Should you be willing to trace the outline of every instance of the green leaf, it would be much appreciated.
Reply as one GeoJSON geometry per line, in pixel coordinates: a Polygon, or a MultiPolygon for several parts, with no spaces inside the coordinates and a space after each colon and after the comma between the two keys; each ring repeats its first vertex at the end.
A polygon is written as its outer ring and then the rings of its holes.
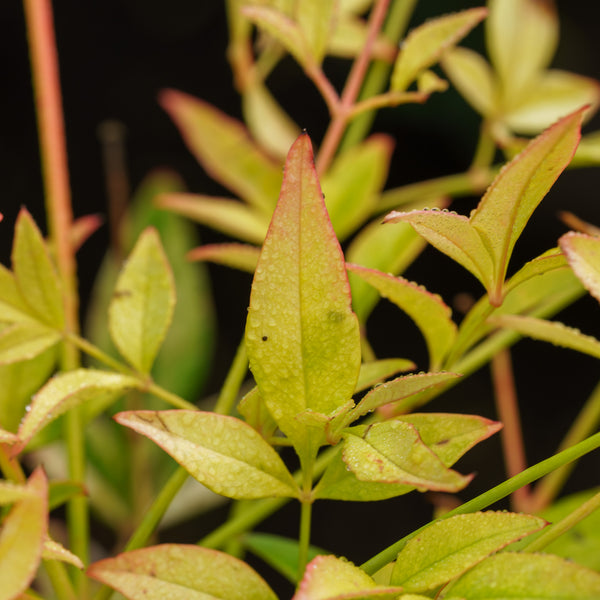
{"type": "Polygon", "coordinates": [[[38,467],[30,477],[26,485],[28,495],[16,502],[4,520],[0,534],[0,563],[3,567],[0,571],[0,600],[11,600],[28,588],[37,570],[47,530],[47,480],[42,470],[38,467]]]}
{"type": "Polygon", "coordinates": [[[187,255],[188,259],[194,261],[207,261],[211,262],[253,274],[258,263],[260,252],[259,248],[245,244],[228,243],[222,244],[211,244],[198,247],[190,251],[187,255]]]}
{"type": "Polygon", "coordinates": [[[422,441],[416,429],[411,425],[395,419],[381,423],[377,423],[367,428],[362,438],[352,432],[358,428],[347,430],[344,436],[343,459],[359,480],[386,483],[400,483],[413,486],[421,490],[449,491],[454,492],[460,490],[470,482],[473,476],[463,476],[445,466],[442,462],[422,441]]]}
{"type": "Polygon", "coordinates": [[[569,232],[560,238],[559,243],[566,257],[569,264],[579,279],[590,293],[593,296],[600,302],[600,239],[583,233],[569,232]]]}
{"type": "Polygon", "coordinates": [[[40,323],[32,322],[19,322],[11,325],[5,328],[0,331],[0,365],[8,365],[22,361],[27,361],[37,357],[56,345],[61,339],[61,334],[57,331],[46,326],[40,323]]]}
{"type": "Polygon", "coordinates": [[[489,511],[455,516],[450,518],[432,523],[409,541],[398,555],[391,579],[392,584],[400,586],[407,592],[420,592],[430,590],[457,577],[491,554],[511,543],[544,527],[547,523],[541,518],[521,514],[489,511]]]}
{"type": "Polygon", "coordinates": [[[74,554],[69,551],[56,541],[47,538],[44,542],[42,552],[42,558],[45,560],[58,560],[72,565],[82,570],[85,568],[83,562],[74,554]]]}
{"type": "Polygon", "coordinates": [[[553,555],[517,553],[504,552],[488,558],[462,576],[440,596],[445,600],[489,600],[509,598],[517,598],[524,600],[595,600],[600,596],[600,574],[553,555]]]}
{"type": "Polygon", "coordinates": [[[329,40],[331,37],[337,16],[337,0],[303,0],[296,3],[296,20],[301,30],[315,62],[319,65],[325,56],[329,40]]]}
{"type": "Polygon", "coordinates": [[[360,340],[357,320],[350,307],[350,296],[343,255],[328,218],[314,167],[311,144],[307,135],[303,133],[296,141],[288,156],[280,199],[275,211],[261,254],[253,282],[246,328],[246,345],[252,372],[267,407],[283,432],[296,444],[304,445],[306,428],[297,421],[296,415],[308,409],[328,416],[352,397],[360,368],[360,340]]]}
{"type": "Polygon", "coordinates": [[[116,421],[151,439],[168,453],[196,479],[218,494],[237,499],[247,499],[267,497],[297,497],[298,489],[292,477],[278,454],[253,428],[237,418],[199,411],[173,410],[169,411],[133,411],[118,413],[115,417],[116,421]]]}
{"type": "Polygon", "coordinates": [[[303,578],[297,591],[292,600],[392,600],[398,597],[402,589],[397,587],[387,586],[378,586],[369,575],[345,559],[332,556],[318,556],[308,564],[303,578]]]}
{"type": "Polygon", "coordinates": [[[245,421],[257,431],[266,439],[270,438],[275,432],[277,428],[277,424],[269,412],[263,400],[257,387],[254,387],[251,391],[246,394],[239,403],[237,408],[240,414],[244,417],[245,421]]]}
{"type": "Polygon", "coordinates": [[[119,276],[109,308],[109,328],[111,336],[120,353],[126,358],[129,363],[141,372],[148,373],[164,339],[172,319],[175,302],[175,294],[173,276],[156,230],[148,227],[141,235],[119,276]]]}
{"type": "Polygon", "coordinates": [[[410,360],[398,358],[391,358],[389,359],[381,359],[361,364],[361,367],[355,392],[359,392],[367,389],[387,378],[393,376],[399,372],[412,370],[416,368],[415,364],[410,360]]]}
{"type": "Polygon", "coordinates": [[[60,330],[64,329],[64,317],[61,290],[59,279],[42,236],[31,216],[25,209],[21,209],[16,222],[13,248],[12,253],[12,264],[17,286],[21,296],[39,320],[55,329],[60,330]]]}
{"type": "Polygon", "coordinates": [[[347,269],[374,287],[383,297],[387,298],[408,314],[417,325],[425,338],[430,358],[431,368],[435,369],[439,367],[452,344],[456,336],[457,328],[451,318],[451,310],[439,296],[426,291],[423,287],[400,277],[396,277],[370,269],[349,264],[347,269]]]}
{"type": "Polygon", "coordinates": [[[83,484],[71,481],[51,481],[49,487],[48,507],[50,511],[64,504],[71,499],[78,496],[84,496],[86,492],[83,484]]]}
{"type": "Polygon", "coordinates": [[[121,554],[116,557],[103,560],[92,564],[86,572],[89,576],[115,589],[131,600],[224,600],[277,600],[276,596],[262,578],[253,570],[243,562],[227,554],[191,545],[162,544],[160,545],[121,554]]]}
{"type": "Polygon", "coordinates": [[[53,420],[75,406],[93,401],[104,401],[113,399],[131,389],[142,387],[137,379],[126,375],[89,369],[77,369],[56,375],[33,396],[31,404],[19,428],[18,435],[23,447],[39,431],[53,420]]]}
{"type": "Polygon", "coordinates": [[[37,321],[39,320],[35,312],[27,303],[20,292],[15,278],[13,273],[0,264],[0,323],[26,322],[37,321]]]}
{"type": "Polygon", "coordinates": [[[587,354],[596,358],[600,358],[600,341],[593,337],[584,334],[577,329],[570,327],[558,322],[552,322],[532,317],[513,315],[500,315],[487,319],[492,323],[538,340],[549,342],[557,346],[563,347],[587,354]]]}
{"type": "Polygon", "coordinates": [[[178,127],[188,147],[210,176],[269,217],[275,204],[281,182],[281,166],[270,159],[252,141],[243,125],[210,105],[186,94],[172,90],[162,91],[159,101],[178,127]]]}
{"type": "Polygon", "coordinates": [[[483,8],[472,9],[434,19],[413,30],[404,41],[394,66],[391,82],[391,91],[404,91],[417,78],[420,73],[439,61],[444,52],[456,44],[487,15],[487,9],[483,8]]]}

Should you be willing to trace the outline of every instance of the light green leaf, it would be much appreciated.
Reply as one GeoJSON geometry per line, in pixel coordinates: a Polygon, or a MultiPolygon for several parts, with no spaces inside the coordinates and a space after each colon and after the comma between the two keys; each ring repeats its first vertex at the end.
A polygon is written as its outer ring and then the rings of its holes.
{"type": "Polygon", "coordinates": [[[158,206],[189,218],[197,222],[239,239],[253,243],[262,244],[268,227],[268,216],[238,201],[226,198],[212,197],[202,195],[185,193],[169,193],[161,196],[157,202],[158,206]]]}
{"type": "Polygon", "coordinates": [[[386,483],[400,483],[413,486],[420,490],[450,491],[455,492],[466,486],[473,476],[463,476],[445,466],[442,462],[422,441],[416,429],[411,425],[395,419],[381,423],[377,423],[367,428],[366,433],[361,437],[348,430],[344,436],[343,459],[359,480],[386,483]]]}
{"type": "Polygon", "coordinates": [[[12,600],[29,587],[38,567],[47,530],[47,478],[39,467],[30,477],[26,486],[30,493],[27,497],[17,501],[4,520],[0,534],[0,563],[2,567],[0,571],[0,600],[12,600]]]}
{"type": "Polygon", "coordinates": [[[36,494],[32,492],[31,488],[24,485],[17,484],[6,480],[0,480],[0,505],[4,506],[8,504],[12,504],[18,501],[29,498],[36,495],[36,494]]]}
{"type": "Polygon", "coordinates": [[[510,553],[506,552],[489,557],[462,576],[440,595],[445,600],[489,600],[509,598],[524,600],[595,600],[600,596],[600,574],[555,556],[542,554],[510,553]]]}
{"type": "Polygon", "coordinates": [[[144,373],[148,373],[160,348],[171,322],[175,303],[175,293],[172,273],[160,242],[159,236],[154,228],[147,228],[140,236],[119,276],[109,308],[109,330],[116,347],[132,366],[144,373]]]}
{"type": "Polygon", "coordinates": [[[360,367],[360,343],[357,318],[350,309],[350,296],[343,255],[328,218],[314,167],[311,144],[307,135],[303,134],[297,139],[288,156],[281,194],[256,270],[252,288],[246,331],[246,345],[252,372],[265,403],[281,429],[296,444],[305,444],[305,428],[296,420],[296,415],[308,409],[327,416],[346,403],[353,394],[360,367]]]}
{"type": "Polygon", "coordinates": [[[297,591],[292,600],[394,600],[402,590],[398,587],[386,586],[378,586],[369,575],[345,559],[332,556],[318,556],[308,564],[303,578],[297,591]]]}
{"type": "Polygon", "coordinates": [[[557,346],[563,347],[587,354],[596,358],[600,358],[600,341],[593,337],[584,334],[577,329],[565,325],[559,322],[553,322],[528,316],[508,315],[498,315],[487,320],[492,323],[538,340],[549,342],[557,346]]]}
{"type": "Polygon", "coordinates": [[[573,166],[594,166],[600,164],[600,131],[596,131],[583,136],[581,140],[571,164],[573,166]]]}
{"type": "Polygon", "coordinates": [[[191,545],[164,544],[121,554],[95,563],[86,570],[89,576],[115,589],[131,600],[224,600],[277,600],[276,595],[259,575],[242,561],[224,553],[191,545]]]}
{"type": "Polygon", "coordinates": [[[361,367],[355,393],[359,392],[369,388],[385,379],[391,377],[399,372],[412,370],[416,368],[415,364],[410,360],[398,358],[392,358],[390,359],[381,359],[361,364],[361,367]]]}
{"type": "Polygon", "coordinates": [[[56,375],[33,396],[31,404],[19,428],[18,435],[23,447],[39,431],[53,420],[73,407],[90,401],[109,400],[114,399],[128,390],[141,387],[140,381],[127,375],[89,369],[77,369],[56,375]]]}
{"type": "Polygon", "coordinates": [[[456,336],[457,328],[451,318],[451,310],[439,296],[426,291],[423,287],[399,277],[395,277],[375,270],[348,264],[347,269],[374,287],[384,297],[388,299],[408,314],[411,319],[416,323],[425,339],[430,357],[431,369],[439,368],[445,356],[452,345],[456,336]]]}
{"type": "Polygon", "coordinates": [[[0,264],[0,323],[26,322],[37,321],[39,320],[32,308],[26,302],[20,292],[13,273],[0,264]]]}
{"type": "MultiPolygon", "coordinates": [[[[328,41],[327,53],[330,55],[347,58],[353,58],[360,54],[366,42],[368,34],[368,25],[363,19],[349,15],[340,14],[337,18],[333,32],[328,41]]],[[[374,41],[371,55],[373,59],[383,60],[390,63],[395,59],[397,47],[383,35],[378,35],[374,41]]]]}
{"type": "Polygon", "coordinates": [[[297,497],[298,489],[292,477],[278,454],[251,426],[236,418],[200,411],[172,410],[168,411],[133,411],[118,413],[114,418],[120,423],[151,439],[168,453],[194,477],[214,492],[231,498],[246,499],[269,497],[297,497]]]}
{"type": "Polygon", "coordinates": [[[566,257],[569,264],[579,279],[590,293],[593,296],[600,302],[600,238],[595,237],[581,233],[569,232],[560,238],[559,243],[566,257]]]}
{"type": "Polygon", "coordinates": [[[391,82],[391,91],[404,91],[417,78],[420,73],[439,61],[444,52],[460,41],[464,37],[487,15],[487,9],[483,8],[472,9],[434,19],[413,30],[404,41],[394,66],[391,82]]]}
{"type": "Polygon", "coordinates": [[[80,569],[85,569],[83,562],[74,554],[69,551],[56,541],[47,538],[44,542],[42,552],[42,558],[45,560],[58,560],[72,565],[80,569]]]}
{"type": "Polygon", "coordinates": [[[260,249],[254,246],[244,244],[230,243],[212,244],[201,246],[190,251],[187,255],[188,259],[194,261],[207,261],[226,266],[253,274],[256,268],[260,253],[260,249]]]}
{"type": "Polygon", "coordinates": [[[12,444],[17,442],[18,440],[17,435],[9,431],[2,429],[0,429],[0,443],[12,444]]]}
{"type": "Polygon", "coordinates": [[[40,355],[54,346],[61,340],[61,333],[40,323],[24,321],[15,323],[5,328],[0,331],[0,365],[7,365],[23,361],[31,360],[40,355]]]}
{"type": "Polygon", "coordinates": [[[281,166],[270,159],[253,143],[244,126],[215,108],[189,95],[172,90],[162,91],[160,98],[161,104],[177,125],[188,147],[210,176],[237,194],[248,203],[269,217],[275,204],[281,182],[281,166]]]}
{"type": "Polygon", "coordinates": [[[391,579],[392,584],[400,586],[407,592],[423,592],[437,587],[457,577],[491,554],[511,543],[544,527],[547,523],[542,518],[521,514],[489,511],[455,516],[450,518],[432,523],[408,542],[398,555],[391,579]]]}
{"type": "Polygon", "coordinates": [[[56,329],[60,330],[64,329],[64,318],[61,289],[59,279],[42,236],[31,216],[25,209],[21,209],[15,225],[15,233],[12,254],[12,264],[17,286],[21,296],[39,320],[56,329]]]}
{"type": "Polygon", "coordinates": [[[333,30],[337,16],[337,0],[302,0],[296,3],[296,20],[301,30],[315,62],[319,65],[325,56],[329,40],[333,30]]]}
{"type": "Polygon", "coordinates": [[[269,412],[263,400],[257,387],[255,387],[243,397],[237,407],[239,413],[243,416],[245,421],[263,436],[267,439],[274,434],[277,428],[277,424],[269,412]]]}

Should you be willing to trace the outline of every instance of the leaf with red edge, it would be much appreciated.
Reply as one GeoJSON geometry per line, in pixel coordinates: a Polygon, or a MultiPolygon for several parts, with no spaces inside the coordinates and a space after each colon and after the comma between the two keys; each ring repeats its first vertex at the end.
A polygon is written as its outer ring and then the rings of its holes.
{"type": "Polygon", "coordinates": [[[593,296],[600,302],[600,238],[581,233],[569,232],[560,238],[559,244],[565,255],[569,264],[577,276],[589,292],[593,296]]]}

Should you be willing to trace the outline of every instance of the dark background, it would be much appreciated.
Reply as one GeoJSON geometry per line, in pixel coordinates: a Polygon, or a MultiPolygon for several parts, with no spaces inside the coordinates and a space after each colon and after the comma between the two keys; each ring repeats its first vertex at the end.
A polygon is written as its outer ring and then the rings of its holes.
{"type": "MultiPolygon", "coordinates": [[[[59,0],[54,3],[73,198],[75,214],[105,213],[106,198],[97,128],[106,119],[117,119],[126,126],[129,177],[134,188],[151,169],[165,165],[179,172],[191,191],[222,195],[223,189],[209,179],[187,150],[172,123],[156,102],[158,91],[168,86],[195,95],[240,118],[240,105],[225,56],[227,30],[223,3],[211,0],[119,0],[92,1],[59,0]]],[[[0,226],[0,260],[8,265],[13,223],[20,205],[26,205],[39,223],[43,223],[42,191],[25,31],[21,4],[15,0],[0,2],[0,111],[0,210],[6,219],[0,226]]],[[[598,363],[593,359],[533,341],[522,341],[513,351],[530,463],[550,455],[598,379],[598,363]]],[[[477,134],[478,118],[453,90],[434,96],[427,105],[382,111],[374,128],[391,133],[398,141],[387,187],[465,170],[471,159],[477,134]]],[[[315,543],[360,562],[429,518],[429,511],[415,494],[374,506],[345,505],[338,511],[341,528],[333,524],[326,502],[315,510],[315,543]],[[350,542],[360,540],[350,551],[350,542]]],[[[570,210],[586,220],[600,225],[598,187],[600,172],[595,168],[565,173],[536,212],[526,232],[527,242],[517,245],[513,264],[518,265],[552,246],[566,229],[555,216],[558,210],[570,210]]],[[[217,391],[241,335],[251,278],[219,267],[210,267],[221,333],[214,374],[206,393],[217,391]]],[[[600,79],[599,38],[594,3],[559,2],[562,27],[560,47],[553,65],[600,79]]],[[[278,99],[318,144],[328,118],[322,102],[294,63],[286,59],[271,82],[278,99]]],[[[406,356],[423,362],[424,350],[415,328],[383,303],[369,325],[374,345],[380,356],[406,356]]],[[[459,291],[481,296],[479,284],[450,260],[429,248],[407,275],[442,295],[449,303],[459,291]]],[[[463,411],[495,417],[488,374],[485,369],[430,406],[432,410],[463,411]]],[[[463,494],[466,499],[500,481],[502,471],[498,439],[486,442],[458,465],[463,472],[484,471],[463,494]]],[[[107,243],[106,227],[94,235],[79,254],[82,295],[85,299],[107,243]]],[[[600,337],[598,303],[588,297],[560,316],[562,320],[600,337]]],[[[593,455],[582,462],[569,484],[569,491],[598,484],[599,458],[593,455]]],[[[428,17],[483,3],[431,0],[420,3],[413,25],[428,17]]],[[[335,82],[341,83],[349,63],[329,59],[325,68],[335,82]]],[[[295,536],[295,508],[283,512],[284,530],[295,536]]],[[[477,199],[458,200],[455,209],[467,214],[477,199]]],[[[223,239],[209,230],[200,229],[204,242],[223,239]]],[[[466,42],[481,48],[481,27],[466,42]]],[[[598,117],[585,127],[587,132],[600,128],[598,117]]],[[[199,534],[192,532],[188,541],[195,541],[199,534]]]]}

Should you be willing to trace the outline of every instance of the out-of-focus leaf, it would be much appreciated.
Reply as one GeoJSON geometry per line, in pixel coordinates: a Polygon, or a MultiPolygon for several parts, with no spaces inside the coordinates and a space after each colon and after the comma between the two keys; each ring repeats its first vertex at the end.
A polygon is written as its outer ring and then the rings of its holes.
{"type": "Polygon", "coordinates": [[[398,597],[403,588],[388,586],[378,586],[369,575],[345,559],[329,556],[317,556],[308,564],[298,590],[291,600],[392,600],[398,597]]]}
{"type": "Polygon", "coordinates": [[[357,320],[350,307],[350,296],[343,255],[328,217],[314,167],[311,144],[307,135],[303,134],[296,141],[288,156],[281,195],[263,247],[253,282],[246,331],[246,344],[251,369],[265,403],[282,431],[296,444],[303,445],[306,439],[304,427],[299,424],[296,415],[308,409],[326,416],[346,403],[353,394],[360,366],[360,341],[357,320]]]}
{"type": "Polygon", "coordinates": [[[11,600],[27,589],[36,572],[40,559],[47,530],[47,480],[42,470],[38,468],[30,477],[26,486],[29,493],[26,497],[17,501],[4,520],[0,536],[0,563],[2,567],[0,571],[0,600],[11,600]]]}
{"type": "Polygon", "coordinates": [[[297,486],[282,460],[272,447],[250,426],[238,419],[209,412],[176,410],[172,411],[133,411],[118,413],[115,418],[120,423],[150,438],[168,453],[194,477],[215,492],[228,497],[240,499],[262,498],[271,496],[296,497],[298,493],[297,486]]]}
{"type": "Polygon", "coordinates": [[[583,136],[581,140],[571,164],[574,166],[587,166],[600,164],[600,131],[597,131],[583,136]]]}
{"type": "Polygon", "coordinates": [[[164,544],[126,553],[94,563],[86,570],[89,576],[117,590],[130,600],[216,600],[227,598],[229,600],[277,600],[276,596],[260,576],[242,561],[224,553],[191,545],[164,544]]]}
{"type": "Polygon", "coordinates": [[[102,224],[102,217],[99,215],[87,215],[74,220],[71,231],[71,239],[74,250],[78,250],[87,240],[102,224]]]}
{"type": "Polygon", "coordinates": [[[27,322],[35,321],[39,320],[35,312],[27,303],[20,292],[13,273],[0,264],[0,323],[27,322]]]}
{"type": "Polygon", "coordinates": [[[559,242],[560,246],[567,258],[569,264],[579,279],[590,293],[593,296],[600,302],[600,238],[581,233],[570,232],[562,236],[559,242]]]}
{"type": "Polygon", "coordinates": [[[451,310],[442,300],[439,296],[426,291],[423,287],[399,277],[394,277],[381,272],[350,264],[346,267],[376,289],[382,297],[387,298],[405,312],[416,323],[425,339],[430,357],[430,368],[435,369],[439,367],[452,344],[456,336],[457,328],[451,318],[451,310]]]}
{"type": "Polygon", "coordinates": [[[120,352],[132,366],[144,373],[148,373],[164,339],[172,319],[175,302],[175,294],[173,276],[158,235],[155,229],[149,227],[141,235],[119,276],[109,309],[109,329],[113,340],[120,352]]]}
{"type": "Polygon", "coordinates": [[[42,552],[42,558],[45,560],[57,560],[68,563],[80,569],[84,569],[85,567],[82,561],[74,554],[69,551],[56,541],[47,538],[44,542],[42,552]]]}
{"type": "MultiPolygon", "coordinates": [[[[359,18],[341,14],[337,18],[333,32],[328,43],[327,53],[334,56],[350,58],[356,57],[364,47],[368,33],[368,26],[366,22],[359,18]]],[[[373,59],[377,59],[385,61],[389,63],[393,61],[397,53],[397,49],[384,35],[379,35],[374,41],[371,55],[373,59]]]]}
{"type": "Polygon", "coordinates": [[[29,213],[25,209],[21,209],[15,225],[15,233],[12,254],[12,264],[17,286],[22,297],[38,319],[57,330],[62,330],[64,326],[64,317],[60,282],[47,248],[39,230],[29,213]]]}
{"type": "Polygon", "coordinates": [[[337,17],[337,0],[304,0],[301,2],[296,3],[296,12],[295,17],[313,57],[314,61],[319,65],[325,56],[329,40],[335,25],[335,21],[337,17]]]}
{"type": "Polygon", "coordinates": [[[7,327],[0,331],[0,366],[9,365],[23,361],[29,361],[44,353],[56,345],[61,339],[61,334],[54,329],[33,321],[31,322],[25,322],[15,323],[7,327]]]}
{"type": "Polygon", "coordinates": [[[359,392],[369,388],[374,385],[400,372],[413,370],[417,367],[412,361],[405,359],[395,358],[389,359],[381,359],[361,364],[361,367],[355,392],[359,392]]]}
{"type": "Polygon", "coordinates": [[[250,273],[254,273],[260,254],[260,248],[244,244],[229,243],[223,244],[212,244],[201,246],[190,251],[187,255],[188,259],[194,261],[207,261],[219,264],[250,273]]]}
{"type": "Polygon", "coordinates": [[[74,497],[85,494],[84,486],[80,483],[69,481],[52,481],[49,486],[48,507],[50,511],[66,503],[66,502],[74,497]]]}
{"type": "Polygon", "coordinates": [[[253,243],[262,244],[268,227],[268,220],[267,216],[237,201],[225,198],[211,197],[201,195],[185,193],[170,193],[159,197],[158,206],[189,218],[236,238],[253,243]]]}
{"type": "Polygon", "coordinates": [[[391,91],[404,91],[417,78],[420,73],[439,61],[445,51],[457,43],[487,15],[487,8],[474,8],[468,10],[434,19],[418,27],[411,32],[404,41],[394,66],[391,82],[391,91]]]}
{"type": "Polygon", "coordinates": [[[238,405],[238,411],[244,417],[245,421],[261,434],[264,438],[268,438],[273,435],[277,428],[277,424],[269,412],[263,400],[257,387],[255,387],[244,396],[238,405]]]}
{"type": "Polygon", "coordinates": [[[510,543],[538,530],[548,524],[542,519],[534,516],[521,514],[489,511],[455,516],[450,518],[432,523],[408,542],[398,555],[391,579],[392,584],[400,586],[407,592],[423,592],[437,587],[459,576],[491,554],[506,546],[510,543]]]}
{"type": "Polygon", "coordinates": [[[419,92],[429,95],[435,92],[442,92],[448,89],[448,82],[437,75],[432,71],[426,70],[419,75],[417,81],[417,88],[419,92]]]}
{"type": "Polygon", "coordinates": [[[548,554],[534,554],[505,552],[491,556],[466,573],[440,595],[445,600],[487,600],[495,598],[521,598],[525,600],[548,600],[556,598],[563,600],[596,600],[600,595],[600,574],[558,557],[548,554]]]}
{"type": "MultiPolygon", "coordinates": [[[[219,111],[215,108],[189,95],[172,90],[162,91],[160,98],[161,104],[175,122],[188,146],[209,175],[237,194],[248,203],[269,216],[276,202],[281,182],[281,166],[271,160],[253,142],[242,124],[219,111]]],[[[251,10],[259,10],[259,6],[251,10]]]]}

